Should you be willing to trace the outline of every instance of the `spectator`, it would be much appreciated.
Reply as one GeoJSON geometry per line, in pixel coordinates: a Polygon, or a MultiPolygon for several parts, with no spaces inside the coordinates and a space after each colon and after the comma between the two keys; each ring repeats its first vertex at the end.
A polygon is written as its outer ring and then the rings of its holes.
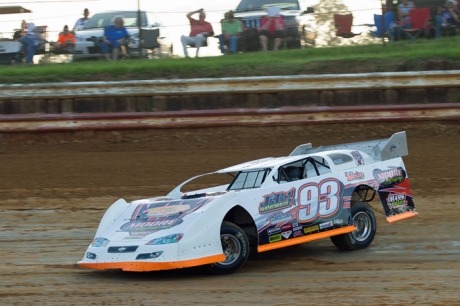
{"type": "Polygon", "coordinates": [[[23,45],[23,47],[26,51],[26,63],[32,64],[33,62],[33,58],[40,44],[44,44],[45,43],[45,39],[43,37],[39,32],[35,26],[34,23],[28,23],[27,26],[27,30],[26,34],[22,37],[21,36],[20,41],[23,45]]]}
{"type": "Polygon", "coordinates": [[[186,15],[190,22],[191,30],[189,36],[182,35],[181,40],[183,47],[185,56],[188,57],[187,44],[193,44],[196,49],[196,56],[198,57],[199,48],[201,47],[208,37],[214,35],[214,32],[212,26],[209,22],[205,21],[206,16],[203,9],[199,9],[199,10],[191,12],[186,15]],[[191,16],[197,13],[199,14],[199,21],[191,17],[191,16]]]}
{"type": "Polygon", "coordinates": [[[24,19],[21,23],[21,27],[20,29],[16,29],[13,35],[13,40],[16,41],[20,41],[20,38],[24,36],[26,31],[26,23],[24,19]]]}
{"type": "Polygon", "coordinates": [[[396,24],[400,25],[397,27],[393,27],[391,31],[393,36],[395,40],[400,40],[402,37],[402,33],[403,33],[402,29],[407,29],[411,28],[412,25],[410,21],[409,11],[416,8],[414,3],[412,1],[406,0],[401,0],[401,3],[398,4],[397,9],[398,16],[399,22],[396,24]]]}
{"type": "Polygon", "coordinates": [[[238,41],[241,35],[242,29],[240,21],[235,19],[232,11],[225,13],[225,19],[222,20],[221,25],[222,29],[222,33],[217,37],[219,37],[220,49],[223,54],[237,53],[238,41]],[[226,43],[228,46],[228,50],[225,50],[224,46],[226,43]]]}
{"type": "Polygon", "coordinates": [[[416,8],[414,3],[412,1],[406,0],[402,0],[400,4],[398,6],[398,13],[399,21],[403,22],[404,27],[406,28],[410,28],[411,25],[409,21],[410,19],[409,15],[409,11],[416,8]],[[406,25],[407,23],[407,27],[406,25]]]}
{"type": "Polygon", "coordinates": [[[119,51],[121,47],[125,45],[125,41],[129,36],[129,34],[124,26],[124,19],[120,16],[114,17],[113,25],[110,25],[105,28],[104,33],[101,44],[101,50],[107,60],[111,60],[110,53],[111,51],[113,60],[117,60],[119,51]]]}
{"type": "Polygon", "coordinates": [[[84,17],[78,19],[73,29],[74,31],[79,29],[85,25],[89,18],[88,19],[89,14],[89,10],[86,8],[85,8],[83,13],[84,17]]]}
{"type": "Polygon", "coordinates": [[[56,42],[51,43],[51,44],[55,50],[63,50],[72,51],[74,47],[76,40],[74,35],[70,32],[69,33],[68,27],[69,26],[65,25],[62,32],[59,35],[58,41],[56,42]]]}
{"type": "Polygon", "coordinates": [[[278,50],[283,38],[284,34],[284,22],[283,18],[279,14],[279,8],[277,13],[273,13],[269,12],[270,15],[262,16],[261,21],[261,26],[259,35],[259,39],[262,46],[263,51],[268,51],[268,39],[274,39],[274,51],[278,50]]]}
{"type": "Polygon", "coordinates": [[[441,37],[442,33],[445,32],[455,35],[457,31],[457,28],[460,22],[459,13],[456,9],[457,3],[453,0],[447,0],[442,8],[438,9],[438,14],[435,19],[436,24],[435,33],[435,38],[441,37]]]}

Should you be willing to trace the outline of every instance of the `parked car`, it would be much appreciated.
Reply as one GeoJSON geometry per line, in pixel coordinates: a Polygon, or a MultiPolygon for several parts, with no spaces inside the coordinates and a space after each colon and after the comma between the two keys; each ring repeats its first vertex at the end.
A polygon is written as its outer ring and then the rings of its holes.
{"type": "Polygon", "coordinates": [[[7,64],[22,63],[23,56],[22,43],[18,41],[11,39],[2,38],[1,40],[0,38],[0,64],[7,64]]]}
{"type": "Polygon", "coordinates": [[[111,269],[121,269],[125,271],[155,271],[207,265],[212,273],[223,274],[233,273],[245,264],[250,250],[262,252],[329,237],[335,246],[343,250],[357,250],[367,248],[372,242],[376,233],[376,222],[374,214],[368,203],[378,196],[388,223],[417,216],[409,185],[407,172],[402,159],[408,152],[405,132],[394,133],[390,138],[314,148],[309,143],[296,147],[289,156],[263,158],[194,177],[179,185],[166,196],[133,201],[129,203],[122,199],[118,200],[107,210],[100,223],[93,241],[87,249],[79,265],[83,267],[100,270],[111,269]],[[207,176],[200,184],[207,183],[208,188],[190,191],[182,191],[189,186],[196,186],[198,180],[206,175],[224,176],[224,181],[207,176]]]}
{"type": "MultiPolygon", "coordinates": [[[[124,25],[130,35],[129,41],[126,47],[128,54],[134,57],[139,56],[139,39],[138,16],[138,11],[109,11],[95,14],[88,20],[84,26],[75,32],[76,42],[73,56],[75,60],[93,58],[102,58],[100,43],[106,26],[113,24],[113,19],[118,16],[122,16],[124,20],[124,25]]],[[[172,42],[169,41],[167,30],[161,23],[159,17],[153,14],[141,11],[142,50],[143,56],[147,56],[155,50],[159,56],[171,56],[173,51],[172,42]]]]}
{"type": "Polygon", "coordinates": [[[242,40],[245,45],[242,51],[260,51],[260,46],[257,31],[260,27],[260,20],[262,16],[267,15],[266,9],[271,6],[276,6],[281,8],[281,14],[284,19],[286,35],[286,40],[287,48],[299,48],[303,47],[314,46],[317,33],[316,26],[316,19],[312,14],[315,10],[311,7],[307,7],[302,0],[241,0],[235,11],[234,16],[242,21],[245,29],[243,33],[243,38],[242,40]]]}

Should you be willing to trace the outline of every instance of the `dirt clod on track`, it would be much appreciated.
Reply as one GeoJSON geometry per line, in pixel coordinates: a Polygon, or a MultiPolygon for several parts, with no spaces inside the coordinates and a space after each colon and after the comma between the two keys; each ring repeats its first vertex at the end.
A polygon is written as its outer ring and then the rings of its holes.
{"type": "MultiPolygon", "coordinates": [[[[178,129],[162,130],[39,134],[0,134],[0,236],[0,305],[460,305],[460,187],[459,174],[460,124],[456,122],[424,122],[405,123],[343,124],[270,127],[243,127],[182,130],[178,129]],[[361,251],[341,252],[327,239],[263,253],[251,257],[245,266],[234,275],[213,277],[200,268],[144,273],[105,272],[83,269],[76,265],[92,240],[103,213],[118,198],[129,200],[166,194],[178,184],[191,176],[212,171],[252,159],[289,154],[297,144],[310,142],[316,146],[385,138],[404,129],[407,133],[410,154],[404,158],[419,216],[389,225],[382,214],[376,211],[377,235],[370,247],[361,251]]],[[[377,202],[372,205],[381,212],[377,202]]]]}

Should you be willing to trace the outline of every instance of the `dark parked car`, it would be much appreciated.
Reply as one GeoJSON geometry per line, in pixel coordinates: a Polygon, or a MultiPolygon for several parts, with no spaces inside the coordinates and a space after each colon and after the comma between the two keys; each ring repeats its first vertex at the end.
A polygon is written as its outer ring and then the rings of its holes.
{"type": "Polygon", "coordinates": [[[276,6],[281,8],[281,15],[283,16],[285,25],[285,41],[288,48],[300,48],[303,46],[314,46],[316,37],[316,19],[312,14],[315,10],[311,7],[306,7],[302,1],[294,0],[241,0],[235,11],[234,17],[242,20],[245,29],[243,33],[242,41],[242,51],[259,51],[260,47],[257,30],[260,26],[260,21],[261,17],[267,14],[266,9],[271,6],[276,6]]]}

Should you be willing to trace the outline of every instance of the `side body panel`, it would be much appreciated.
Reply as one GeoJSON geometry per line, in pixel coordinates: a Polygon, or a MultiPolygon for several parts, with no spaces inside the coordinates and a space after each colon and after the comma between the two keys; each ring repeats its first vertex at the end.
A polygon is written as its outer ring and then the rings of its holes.
{"type": "Polygon", "coordinates": [[[262,188],[237,192],[239,202],[254,218],[259,236],[259,251],[275,248],[265,246],[272,244],[277,244],[281,247],[316,239],[304,237],[323,233],[317,236],[322,238],[349,232],[354,230],[353,222],[351,218],[351,203],[353,194],[358,186],[367,186],[376,191],[382,199],[383,207],[387,216],[395,215],[409,211],[413,211],[414,206],[404,165],[400,157],[385,161],[365,164],[362,159],[356,159],[356,164],[354,168],[283,184],[262,188]],[[292,243],[282,243],[292,239],[292,243]],[[406,199],[397,203],[397,199],[406,199]]]}

